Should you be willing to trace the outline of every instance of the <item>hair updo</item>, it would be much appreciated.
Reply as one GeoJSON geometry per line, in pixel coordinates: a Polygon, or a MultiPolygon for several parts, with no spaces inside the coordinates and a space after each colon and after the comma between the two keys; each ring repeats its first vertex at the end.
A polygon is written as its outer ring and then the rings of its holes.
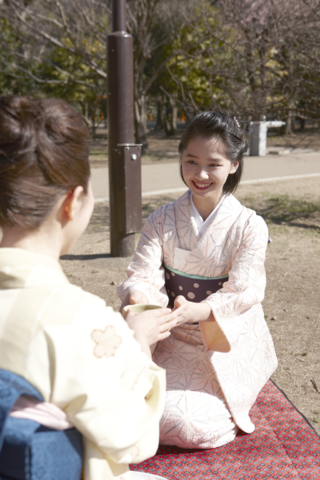
{"type": "MultiPolygon", "coordinates": [[[[206,111],[198,114],[189,122],[182,136],[179,146],[179,153],[182,154],[191,140],[197,137],[201,137],[206,139],[215,138],[221,141],[225,147],[225,153],[232,163],[240,162],[235,173],[229,174],[223,188],[224,194],[231,194],[236,190],[241,178],[243,167],[243,157],[248,148],[247,144],[239,127],[237,120],[229,115],[213,111],[206,111]]],[[[182,171],[180,167],[181,176],[183,180],[182,171]]]]}
{"type": "Polygon", "coordinates": [[[70,105],[59,99],[32,100],[27,98],[6,95],[0,97],[0,226],[17,226],[35,230],[48,216],[61,196],[73,190],[78,186],[82,186],[87,194],[90,171],[88,156],[89,152],[87,142],[89,138],[89,132],[80,115],[73,110],[70,105]]]}

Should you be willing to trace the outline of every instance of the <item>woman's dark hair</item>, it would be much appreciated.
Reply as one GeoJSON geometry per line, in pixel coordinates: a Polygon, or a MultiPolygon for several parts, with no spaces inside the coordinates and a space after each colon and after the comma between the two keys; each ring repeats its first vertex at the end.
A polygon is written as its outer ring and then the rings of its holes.
{"type": "MultiPolygon", "coordinates": [[[[234,174],[229,175],[223,187],[224,194],[231,194],[236,190],[241,178],[243,167],[243,157],[248,147],[237,120],[233,117],[219,112],[211,111],[206,111],[198,114],[189,122],[182,136],[179,146],[179,153],[182,154],[191,140],[197,137],[201,137],[206,139],[215,138],[221,141],[225,147],[226,156],[234,163],[239,162],[238,168],[234,174]]],[[[183,179],[181,163],[180,164],[180,169],[182,180],[183,179]]]]}
{"type": "Polygon", "coordinates": [[[90,172],[88,144],[89,132],[80,115],[73,110],[70,105],[59,99],[34,100],[22,97],[5,95],[0,97],[0,226],[18,226],[30,229],[36,229],[47,217],[60,197],[64,194],[73,190],[78,186],[82,186],[87,194],[90,172]]]}

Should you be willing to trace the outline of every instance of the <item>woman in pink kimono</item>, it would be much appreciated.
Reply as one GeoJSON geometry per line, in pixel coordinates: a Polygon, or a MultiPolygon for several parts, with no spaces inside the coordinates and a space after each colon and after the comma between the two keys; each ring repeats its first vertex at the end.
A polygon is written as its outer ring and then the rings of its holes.
{"type": "Polygon", "coordinates": [[[187,125],[179,146],[181,157],[181,175],[189,190],[177,200],[162,206],[146,220],[135,255],[128,269],[128,278],[117,289],[123,304],[147,303],[176,308],[178,315],[178,325],[173,328],[169,337],[154,346],[153,360],[167,371],[166,407],[160,423],[160,443],[187,448],[215,448],[233,440],[239,428],[248,433],[255,431],[248,412],[260,391],[276,368],[277,361],[272,340],[264,318],[262,307],[266,282],[264,263],[268,239],[268,231],[264,220],[253,211],[245,207],[232,195],[240,180],[247,145],[236,119],[220,113],[207,111],[199,114],[187,125]]]}

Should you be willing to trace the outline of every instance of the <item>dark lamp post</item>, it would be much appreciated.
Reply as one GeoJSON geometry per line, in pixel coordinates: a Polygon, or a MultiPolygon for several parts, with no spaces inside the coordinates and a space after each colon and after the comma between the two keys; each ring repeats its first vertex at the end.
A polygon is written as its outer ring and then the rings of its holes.
{"type": "Polygon", "coordinates": [[[108,116],[109,174],[110,234],[111,248],[111,257],[124,257],[132,255],[134,251],[134,233],[141,230],[142,222],[141,187],[141,145],[134,144],[133,83],[133,47],[132,36],[126,32],[126,0],[112,0],[112,19],[113,31],[107,38],[108,116]]]}

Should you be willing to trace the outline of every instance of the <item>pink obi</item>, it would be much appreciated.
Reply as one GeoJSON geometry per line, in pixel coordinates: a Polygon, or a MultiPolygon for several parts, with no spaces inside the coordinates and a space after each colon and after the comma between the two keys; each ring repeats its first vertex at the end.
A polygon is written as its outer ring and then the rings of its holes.
{"type": "Polygon", "coordinates": [[[42,402],[30,396],[23,395],[18,398],[9,415],[10,417],[28,419],[35,421],[46,427],[56,430],[65,430],[73,427],[68,418],[65,412],[53,404],[48,402],[42,402]]]}

